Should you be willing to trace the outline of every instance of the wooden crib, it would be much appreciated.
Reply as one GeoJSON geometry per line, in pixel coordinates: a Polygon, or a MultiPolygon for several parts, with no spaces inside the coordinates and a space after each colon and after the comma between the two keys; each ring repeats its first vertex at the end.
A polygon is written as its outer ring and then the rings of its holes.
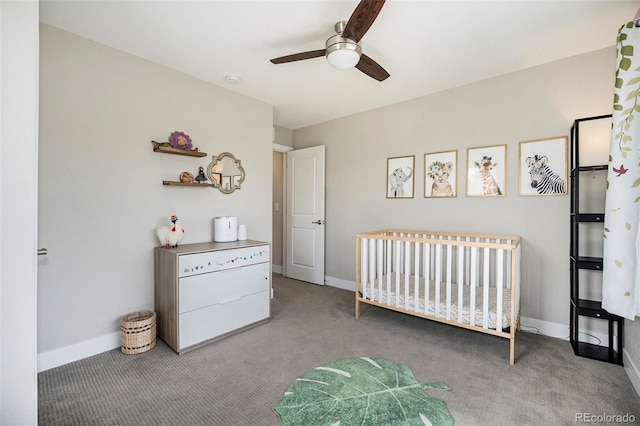
{"type": "Polygon", "coordinates": [[[383,230],[356,234],[356,272],[355,317],[360,317],[360,302],[501,337],[510,339],[510,366],[515,363],[515,333],[520,327],[520,269],[521,247],[519,237],[490,235],[400,230],[383,230]]]}

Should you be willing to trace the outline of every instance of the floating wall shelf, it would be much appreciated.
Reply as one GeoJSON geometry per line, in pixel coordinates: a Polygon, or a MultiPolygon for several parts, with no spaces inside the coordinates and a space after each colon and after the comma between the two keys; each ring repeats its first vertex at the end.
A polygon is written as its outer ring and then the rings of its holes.
{"type": "Polygon", "coordinates": [[[158,145],[153,147],[153,150],[156,152],[166,153],[170,154],[190,156],[197,157],[203,157],[207,156],[207,153],[193,150],[182,150],[158,145]]]}
{"type": "Polygon", "coordinates": [[[193,182],[195,183],[190,183],[175,181],[168,181],[164,180],[163,185],[187,186],[204,187],[214,187],[214,185],[210,183],[201,183],[193,182]]]}

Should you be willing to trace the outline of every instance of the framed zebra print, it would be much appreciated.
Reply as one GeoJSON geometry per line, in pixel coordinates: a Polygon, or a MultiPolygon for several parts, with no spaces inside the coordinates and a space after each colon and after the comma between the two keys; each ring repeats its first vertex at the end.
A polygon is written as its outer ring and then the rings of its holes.
{"type": "Polygon", "coordinates": [[[568,153],[568,136],[560,136],[551,138],[520,142],[519,149],[519,195],[523,196],[564,195],[568,194],[568,153]]]}

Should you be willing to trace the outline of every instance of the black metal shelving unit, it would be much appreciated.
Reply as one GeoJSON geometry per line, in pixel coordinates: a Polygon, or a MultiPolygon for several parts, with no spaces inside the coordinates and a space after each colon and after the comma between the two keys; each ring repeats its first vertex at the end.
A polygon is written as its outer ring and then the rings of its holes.
{"type": "MultiPolygon", "coordinates": [[[[580,196],[580,181],[593,173],[604,173],[606,179],[607,165],[580,166],[580,126],[582,122],[611,118],[611,115],[602,115],[575,120],[571,128],[570,169],[570,305],[570,342],[576,355],[611,363],[622,365],[623,331],[624,319],[603,309],[601,300],[591,300],[581,297],[581,272],[600,275],[597,279],[601,280],[603,261],[602,257],[584,256],[580,253],[580,244],[581,224],[593,227],[598,226],[602,228],[602,235],[604,235],[604,212],[582,212],[580,196]],[[607,322],[608,330],[608,339],[606,346],[596,344],[580,340],[580,329],[586,318],[590,318],[607,322]]],[[[602,187],[603,194],[607,188],[602,187]]]]}

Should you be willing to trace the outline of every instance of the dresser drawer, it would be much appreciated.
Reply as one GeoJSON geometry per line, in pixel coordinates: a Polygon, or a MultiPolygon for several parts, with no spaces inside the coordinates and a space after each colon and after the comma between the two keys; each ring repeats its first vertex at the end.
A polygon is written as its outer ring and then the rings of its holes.
{"type": "Polygon", "coordinates": [[[178,276],[183,277],[224,270],[246,266],[270,261],[269,245],[262,245],[229,250],[222,250],[182,255],[179,256],[178,265],[178,276]]]}
{"type": "Polygon", "coordinates": [[[269,318],[270,291],[261,291],[226,303],[222,303],[188,312],[179,315],[179,347],[182,349],[213,338],[265,319],[269,318]]]}
{"type": "Polygon", "coordinates": [[[179,279],[179,314],[217,304],[225,304],[251,294],[269,290],[270,279],[269,274],[270,269],[268,262],[255,265],[186,277],[179,279]]]}

